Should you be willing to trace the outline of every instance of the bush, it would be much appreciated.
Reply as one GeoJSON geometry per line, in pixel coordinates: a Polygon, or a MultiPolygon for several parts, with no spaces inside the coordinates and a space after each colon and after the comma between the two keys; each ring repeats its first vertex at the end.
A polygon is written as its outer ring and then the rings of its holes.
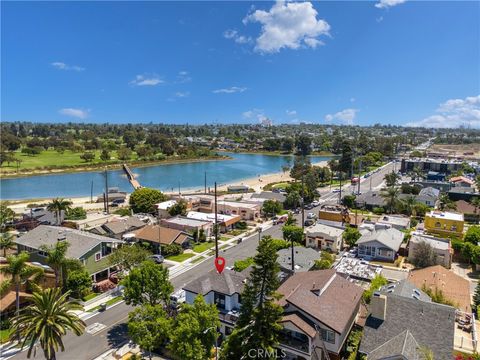
{"type": "Polygon", "coordinates": [[[165,256],[165,257],[178,255],[183,253],[183,249],[180,245],[176,244],[168,244],[170,245],[166,245],[162,246],[162,255],[165,256]]]}
{"type": "Polygon", "coordinates": [[[372,280],[369,289],[364,292],[363,295],[364,300],[368,305],[374,292],[381,288],[383,286],[388,284],[388,282],[386,278],[381,275],[376,275],[372,280]]]}
{"type": "Polygon", "coordinates": [[[376,207],[374,208],[373,208],[372,212],[377,215],[382,215],[385,211],[383,207],[376,207]]]}
{"type": "Polygon", "coordinates": [[[235,228],[241,230],[246,230],[247,228],[247,223],[244,221],[240,221],[235,224],[235,228]]]}
{"type": "Polygon", "coordinates": [[[253,257],[249,257],[247,258],[242,260],[238,260],[234,262],[234,265],[233,269],[238,272],[240,272],[244,270],[250,266],[253,265],[254,261],[253,257]]]}
{"type": "Polygon", "coordinates": [[[74,298],[81,298],[89,293],[91,289],[92,285],[92,280],[89,274],[86,270],[76,270],[68,272],[66,284],[66,288],[71,291],[71,293],[74,298]]]}
{"type": "Polygon", "coordinates": [[[10,328],[11,326],[12,325],[10,320],[5,318],[5,319],[0,320],[0,330],[6,330],[10,328]]]}
{"type": "Polygon", "coordinates": [[[162,202],[167,200],[167,198],[161,191],[154,189],[145,187],[145,188],[136,189],[131,195],[129,200],[130,206],[134,213],[153,213],[156,211],[155,206],[156,203],[162,202]]]}
{"type": "Polygon", "coordinates": [[[87,215],[85,210],[81,207],[77,207],[67,210],[65,219],[68,220],[81,220],[86,219],[87,215]]]}
{"type": "MultiPolygon", "coordinates": [[[[279,239],[271,238],[271,240],[270,240],[273,244],[274,249],[275,247],[275,251],[279,251],[279,250],[291,247],[291,242],[283,239],[279,239]]],[[[294,242],[294,246],[301,246],[301,244],[294,242]]]]}

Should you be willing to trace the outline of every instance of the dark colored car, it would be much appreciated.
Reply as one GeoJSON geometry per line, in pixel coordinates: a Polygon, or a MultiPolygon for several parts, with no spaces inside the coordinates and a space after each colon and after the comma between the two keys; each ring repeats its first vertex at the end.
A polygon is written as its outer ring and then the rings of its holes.
{"type": "Polygon", "coordinates": [[[156,254],[158,255],[153,255],[149,256],[149,259],[153,260],[156,264],[162,264],[164,261],[164,257],[161,255],[156,254]]]}

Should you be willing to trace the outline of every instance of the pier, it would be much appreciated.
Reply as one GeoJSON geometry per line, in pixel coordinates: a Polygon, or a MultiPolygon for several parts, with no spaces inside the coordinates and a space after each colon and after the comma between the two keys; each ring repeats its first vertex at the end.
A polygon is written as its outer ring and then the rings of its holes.
{"type": "Polygon", "coordinates": [[[138,180],[135,179],[135,176],[127,164],[123,164],[123,169],[126,174],[129,181],[132,186],[135,190],[140,188],[142,187],[138,181],[138,180]]]}

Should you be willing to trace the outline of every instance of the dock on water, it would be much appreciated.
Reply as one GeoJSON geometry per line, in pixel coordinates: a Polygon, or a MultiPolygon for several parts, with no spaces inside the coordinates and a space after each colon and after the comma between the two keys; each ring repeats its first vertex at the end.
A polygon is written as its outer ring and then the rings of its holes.
{"type": "Polygon", "coordinates": [[[123,164],[123,169],[126,174],[129,181],[132,186],[135,190],[138,189],[142,187],[138,181],[139,180],[136,180],[135,176],[127,164],[123,164]]]}

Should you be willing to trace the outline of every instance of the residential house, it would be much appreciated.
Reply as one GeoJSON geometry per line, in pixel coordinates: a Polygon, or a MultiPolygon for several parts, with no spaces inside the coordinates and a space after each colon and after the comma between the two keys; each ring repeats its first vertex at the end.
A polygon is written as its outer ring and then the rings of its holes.
{"type": "Polygon", "coordinates": [[[94,227],[90,232],[100,235],[111,237],[118,239],[122,239],[123,235],[134,231],[143,227],[147,224],[137,217],[133,216],[118,219],[114,219],[102,225],[94,227]]]}
{"type": "Polygon", "coordinates": [[[432,187],[425,187],[420,190],[419,194],[415,196],[416,201],[421,203],[430,207],[435,207],[436,202],[437,202],[440,195],[440,190],[432,187]]]}
{"type": "MultiPolygon", "coordinates": [[[[121,190],[117,187],[110,187],[107,194],[108,196],[108,202],[111,202],[115,200],[125,200],[127,196],[127,192],[119,191],[121,190]]],[[[106,201],[105,193],[103,193],[99,195],[98,194],[96,202],[99,203],[106,201]]]]}
{"type": "MultiPolygon", "coordinates": [[[[218,214],[217,212],[217,221],[218,227],[220,232],[227,232],[234,229],[236,223],[240,221],[241,217],[238,215],[234,215],[218,214]]],[[[208,221],[212,223],[212,227],[215,222],[215,214],[193,211],[189,211],[186,216],[186,217],[190,219],[194,219],[204,221],[208,221]]]]}
{"type": "Polygon", "coordinates": [[[366,355],[368,360],[404,359],[422,359],[422,349],[426,348],[433,352],[433,359],[451,359],[453,355],[455,322],[455,309],[450,306],[439,304],[429,301],[422,301],[423,296],[417,296],[418,289],[414,289],[412,293],[406,294],[391,292],[376,292],[372,297],[370,305],[370,312],[365,324],[359,350],[360,354],[366,355]]]}
{"type": "Polygon", "coordinates": [[[370,210],[374,208],[385,207],[386,203],[385,199],[381,196],[381,192],[379,191],[368,191],[359,195],[355,198],[355,205],[360,208],[364,208],[370,210]]]}
{"type": "Polygon", "coordinates": [[[454,177],[453,177],[449,180],[456,188],[457,186],[464,187],[472,187],[475,183],[474,181],[464,176],[458,176],[454,177]]]}
{"type": "Polygon", "coordinates": [[[464,312],[471,313],[470,282],[466,279],[445,268],[440,265],[436,265],[427,268],[411,271],[407,280],[419,288],[422,289],[426,288],[433,292],[438,291],[442,291],[445,298],[453,302],[456,308],[464,312]]]}
{"type": "Polygon", "coordinates": [[[459,200],[455,202],[456,206],[456,211],[463,214],[464,216],[464,221],[466,222],[477,223],[480,221],[480,208],[477,208],[473,205],[463,200],[459,200]]]}
{"type": "Polygon", "coordinates": [[[358,256],[373,259],[385,261],[394,261],[403,241],[404,235],[401,231],[393,228],[387,228],[376,226],[372,228],[362,228],[360,231],[362,235],[357,242],[358,248],[358,256]]]}
{"type": "Polygon", "coordinates": [[[277,261],[279,264],[282,271],[288,274],[300,272],[309,271],[315,265],[315,261],[320,258],[320,253],[317,251],[311,248],[300,246],[293,247],[294,271],[292,271],[292,249],[291,247],[279,250],[277,253],[277,261]]]}
{"type": "Polygon", "coordinates": [[[224,214],[229,215],[240,216],[242,220],[256,220],[260,218],[261,205],[257,203],[250,203],[238,201],[230,201],[222,200],[217,202],[217,210],[219,214],[224,214]]]}
{"type": "Polygon", "coordinates": [[[175,229],[190,233],[192,234],[196,232],[199,233],[202,231],[204,232],[206,237],[210,237],[212,232],[212,222],[208,221],[199,220],[182,216],[178,216],[167,219],[162,219],[160,223],[164,227],[175,229]]]}
{"type": "Polygon", "coordinates": [[[470,202],[471,202],[472,199],[480,197],[480,192],[476,192],[474,187],[467,187],[458,186],[451,188],[448,192],[448,197],[452,200],[454,201],[463,200],[470,202]]]}
{"type": "Polygon", "coordinates": [[[283,327],[278,348],[286,354],[286,359],[324,359],[327,352],[330,359],[340,359],[340,354],[346,345],[346,340],[355,322],[360,306],[363,289],[336,274],[335,269],[322,270],[296,273],[289,278],[279,287],[278,291],[282,296],[279,301],[284,310],[284,315],[281,323],[283,327]]]}
{"type": "Polygon", "coordinates": [[[177,203],[177,200],[168,200],[163,202],[155,204],[156,209],[157,207],[158,214],[158,218],[161,219],[168,218],[172,216],[169,213],[169,209],[177,203]]]}
{"type": "Polygon", "coordinates": [[[335,253],[339,252],[343,246],[343,240],[342,236],[344,231],[344,228],[332,226],[321,223],[317,223],[312,226],[305,228],[306,246],[316,249],[321,250],[329,251],[335,253]]]}
{"type": "Polygon", "coordinates": [[[219,315],[221,324],[220,329],[220,333],[224,336],[230,335],[233,330],[236,321],[238,317],[241,304],[241,294],[244,288],[246,280],[250,271],[248,268],[241,272],[225,269],[220,275],[217,271],[213,270],[185,285],[183,289],[186,295],[185,303],[193,304],[195,299],[198,295],[202,295],[208,304],[216,304],[219,311],[219,315]]]}
{"type": "Polygon", "coordinates": [[[63,240],[69,244],[66,256],[71,259],[75,259],[81,261],[95,282],[109,278],[111,272],[116,271],[115,266],[111,265],[108,258],[111,253],[124,243],[124,241],[94,234],[79,230],[61,227],[44,225],[41,225],[15,240],[19,252],[26,251],[30,254],[30,260],[36,262],[47,265],[46,260],[47,253],[41,247],[46,246],[50,247],[63,240]]]}
{"type": "Polygon", "coordinates": [[[436,210],[430,212],[425,215],[425,219],[424,223],[425,229],[428,232],[436,234],[443,236],[455,236],[461,238],[463,233],[464,227],[464,219],[463,214],[455,213],[451,212],[437,211],[436,210]]]}
{"type": "Polygon", "coordinates": [[[26,210],[22,215],[22,219],[15,220],[14,225],[15,229],[21,231],[28,231],[40,225],[61,225],[65,218],[65,211],[63,210],[58,213],[50,211],[43,207],[39,207],[26,210]]]}
{"type": "Polygon", "coordinates": [[[287,196],[283,193],[266,191],[263,191],[259,193],[255,193],[251,195],[251,199],[275,200],[283,204],[287,196]]]}
{"type": "Polygon", "coordinates": [[[398,230],[405,230],[409,228],[410,226],[410,218],[406,216],[396,215],[383,215],[378,219],[377,224],[382,225],[386,225],[387,227],[391,227],[398,230]]]}
{"type": "Polygon", "coordinates": [[[436,255],[436,263],[450,269],[452,260],[453,252],[451,245],[450,239],[440,238],[418,232],[414,232],[411,237],[409,241],[408,250],[408,256],[409,262],[412,262],[416,255],[420,244],[424,243],[430,245],[436,255]]]}
{"type": "Polygon", "coordinates": [[[183,231],[175,229],[165,227],[157,225],[148,225],[134,232],[134,239],[138,241],[144,241],[148,242],[152,245],[155,250],[155,253],[161,253],[161,247],[167,245],[176,244],[182,246],[182,248],[189,248],[193,240],[192,235],[183,231]]]}

